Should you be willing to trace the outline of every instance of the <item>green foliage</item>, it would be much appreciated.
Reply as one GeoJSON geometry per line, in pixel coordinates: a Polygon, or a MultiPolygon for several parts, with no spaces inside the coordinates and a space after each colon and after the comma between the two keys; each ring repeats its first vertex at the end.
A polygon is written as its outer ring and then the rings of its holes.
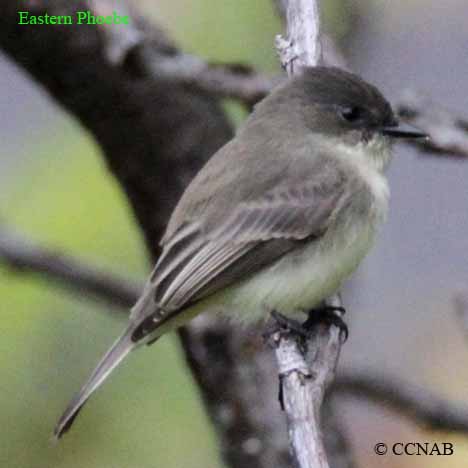
{"type": "MultiPolygon", "coordinates": [[[[74,428],[57,447],[50,443],[51,432],[58,416],[74,393],[84,381],[100,356],[120,333],[126,322],[126,313],[106,313],[106,306],[87,299],[66,294],[43,279],[17,274],[3,268],[0,272],[0,294],[2,298],[2,339],[0,343],[0,369],[1,375],[0,424],[8,429],[8,436],[0,448],[0,465],[21,468],[89,467],[110,468],[203,466],[218,465],[211,432],[193,389],[193,384],[181,361],[175,340],[169,336],[150,348],[135,352],[88,405],[78,419],[74,428]]],[[[130,212],[120,191],[102,163],[96,147],[76,129],[67,125],[60,137],[32,149],[36,162],[21,177],[21,184],[10,187],[0,207],[8,224],[40,241],[122,274],[142,277],[145,270],[145,253],[130,212]]]]}
{"type": "Polygon", "coordinates": [[[279,70],[273,43],[273,39],[277,33],[281,32],[281,25],[270,0],[243,0],[216,2],[209,0],[198,0],[190,2],[183,0],[163,1],[159,3],[158,8],[153,8],[154,3],[146,0],[148,15],[157,21],[162,22],[185,51],[199,54],[207,60],[229,62],[238,62],[252,64],[264,70],[279,70]]]}

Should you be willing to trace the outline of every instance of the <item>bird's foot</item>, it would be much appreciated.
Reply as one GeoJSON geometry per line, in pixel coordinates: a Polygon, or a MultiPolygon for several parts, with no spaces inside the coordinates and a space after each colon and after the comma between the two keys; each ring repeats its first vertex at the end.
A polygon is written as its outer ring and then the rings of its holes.
{"type": "MultiPolygon", "coordinates": [[[[319,324],[334,325],[339,328],[340,340],[343,344],[347,339],[349,334],[347,325],[341,317],[345,312],[344,308],[325,304],[321,306],[310,310],[306,312],[308,316],[307,320],[303,323],[285,316],[276,311],[272,311],[271,314],[273,321],[263,334],[264,340],[269,341],[276,334],[295,334],[301,338],[301,346],[307,347],[307,342],[312,336],[314,331],[319,324]]],[[[282,377],[280,374],[279,383],[278,398],[282,409],[284,410],[283,387],[282,377]]]]}
{"type": "Polygon", "coordinates": [[[276,311],[272,311],[271,315],[274,320],[273,323],[264,334],[265,338],[276,332],[293,332],[300,336],[305,340],[309,339],[318,324],[334,325],[338,327],[340,331],[340,335],[342,342],[346,341],[349,335],[348,327],[342,317],[346,312],[345,308],[336,306],[326,305],[321,306],[307,311],[308,318],[302,323],[294,319],[287,317],[276,311]]]}
{"type": "Polygon", "coordinates": [[[271,315],[274,320],[269,330],[266,331],[265,335],[270,335],[276,332],[291,332],[295,333],[301,337],[306,340],[310,337],[310,331],[304,327],[304,324],[298,321],[285,316],[277,311],[272,311],[271,315]]]}
{"type": "Polygon", "coordinates": [[[318,324],[334,325],[339,328],[341,342],[343,343],[348,339],[349,333],[348,327],[342,317],[346,311],[344,307],[334,306],[325,304],[321,306],[310,310],[306,312],[308,316],[307,320],[301,325],[309,334],[309,336],[318,324]]]}

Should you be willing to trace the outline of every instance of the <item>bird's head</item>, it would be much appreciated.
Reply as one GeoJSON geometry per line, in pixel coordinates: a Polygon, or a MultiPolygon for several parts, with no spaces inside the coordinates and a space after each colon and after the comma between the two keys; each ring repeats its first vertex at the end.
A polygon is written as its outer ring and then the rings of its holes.
{"type": "Polygon", "coordinates": [[[419,130],[401,122],[396,117],[391,106],[376,87],[368,83],[356,75],[338,68],[326,67],[313,67],[305,69],[301,75],[291,79],[276,90],[265,100],[260,111],[269,114],[282,115],[283,123],[290,122],[289,128],[300,126],[316,138],[316,141],[340,146],[351,154],[364,154],[373,158],[378,167],[384,167],[389,156],[391,143],[402,138],[428,138],[419,130]]]}

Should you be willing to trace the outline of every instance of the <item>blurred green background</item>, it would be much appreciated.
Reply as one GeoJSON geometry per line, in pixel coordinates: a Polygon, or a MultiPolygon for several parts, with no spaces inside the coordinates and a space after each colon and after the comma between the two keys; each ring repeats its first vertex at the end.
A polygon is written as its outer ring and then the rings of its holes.
{"type": "MultiPolygon", "coordinates": [[[[70,434],[56,447],[51,442],[51,432],[56,420],[72,395],[84,381],[99,358],[123,328],[126,317],[93,300],[67,293],[38,278],[5,270],[0,263],[0,306],[3,320],[0,359],[0,423],[2,430],[0,449],[0,466],[20,468],[165,468],[216,467],[221,466],[213,432],[201,407],[199,397],[184,364],[176,339],[172,336],[165,337],[155,346],[132,355],[93,398],[77,420],[70,434]]],[[[48,98],[29,81],[14,74],[7,89],[21,89],[18,95],[3,93],[0,105],[5,109],[13,107],[19,115],[30,116],[25,125],[18,121],[4,138],[4,147],[0,165],[1,220],[43,243],[73,254],[96,265],[137,280],[142,280],[149,268],[143,243],[125,199],[104,166],[97,146],[76,122],[50,102],[48,98]],[[34,96],[30,101],[20,95],[24,92],[34,96]]],[[[272,39],[282,29],[269,0],[245,0],[214,2],[210,0],[161,0],[156,3],[146,0],[137,5],[148,17],[163,26],[186,51],[196,53],[210,60],[246,62],[266,71],[278,70],[272,39]]],[[[379,440],[433,440],[434,434],[423,433],[392,415],[373,409],[358,408],[353,404],[345,409],[345,417],[355,430],[351,431],[362,466],[382,465],[392,467],[417,466],[466,466],[467,446],[464,440],[443,434],[437,436],[439,440],[456,442],[456,456],[444,459],[376,459],[371,452],[378,430],[379,440]]],[[[446,367],[444,351],[450,345],[452,360],[466,362],[466,351],[459,336],[454,339],[454,330],[450,328],[438,336],[441,348],[434,348],[422,380],[447,395],[468,402],[466,384],[456,378],[468,378],[462,366],[446,367]]],[[[352,12],[370,7],[364,2],[337,2],[323,1],[327,28],[340,38],[355,38],[356,50],[366,50],[364,38],[350,33],[362,27],[352,12]]],[[[407,294],[384,297],[389,309],[399,302],[401,319],[407,316],[403,309],[432,310],[434,315],[448,304],[446,300],[434,301],[441,291],[449,291],[445,282],[425,303],[416,305],[423,287],[418,282],[411,297],[407,294]]],[[[408,331],[404,352],[411,355],[412,362],[400,366],[402,359],[392,352],[392,343],[383,343],[382,360],[394,358],[394,368],[412,376],[428,356],[424,347],[414,348],[414,331],[408,331]]],[[[413,27],[400,2],[400,11],[387,2],[371,2],[379,17],[382,9],[393,18],[393,27],[405,18],[407,30],[413,27]]],[[[352,355],[369,357],[370,352],[351,339],[352,355]]],[[[384,82],[384,67],[378,72],[368,65],[369,74],[384,82]]],[[[412,2],[411,18],[419,18],[418,2],[412,2]]],[[[454,269],[451,285],[460,274],[448,260],[447,270],[454,269]]],[[[454,177],[459,168],[447,169],[447,177],[454,177]]],[[[231,106],[232,117],[239,119],[238,107],[231,106]]],[[[12,69],[11,63],[0,61],[2,69],[12,69]]],[[[459,5],[453,0],[447,15],[459,5]]],[[[360,308],[365,301],[351,298],[360,308]]],[[[381,21],[381,29],[392,28],[381,21]]],[[[376,254],[373,263],[378,264],[380,256],[376,254]]],[[[369,34],[378,27],[373,22],[369,34]]],[[[359,68],[366,69],[362,57],[359,68]]]]}
{"type": "MultiPolygon", "coordinates": [[[[86,468],[219,467],[220,463],[213,432],[204,413],[174,336],[165,337],[154,347],[134,354],[99,392],[76,422],[73,432],[56,445],[51,442],[51,432],[58,417],[74,393],[82,384],[100,357],[126,324],[126,313],[108,312],[107,305],[66,293],[38,278],[13,273],[0,265],[0,289],[3,324],[0,358],[0,425],[4,428],[0,450],[0,466],[20,468],[86,468]]],[[[73,254],[92,263],[136,280],[143,279],[149,268],[142,239],[123,195],[103,164],[98,147],[76,122],[58,108],[51,107],[40,130],[25,138],[17,151],[27,159],[25,163],[13,164],[9,177],[2,180],[1,216],[11,226],[48,245],[73,254]]],[[[152,2],[137,5],[146,16],[166,28],[181,45],[212,60],[233,60],[257,64],[265,70],[277,67],[271,40],[279,30],[279,23],[267,0],[256,2],[225,2],[225,9],[214,9],[210,1],[161,1],[156,8],[152,2]]],[[[40,96],[44,106],[49,106],[46,96],[40,96]]]]}

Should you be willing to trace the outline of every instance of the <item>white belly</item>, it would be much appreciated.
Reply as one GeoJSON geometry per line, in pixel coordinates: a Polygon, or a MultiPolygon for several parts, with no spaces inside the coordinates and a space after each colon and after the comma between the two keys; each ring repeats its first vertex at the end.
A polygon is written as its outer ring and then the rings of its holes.
{"type": "Polygon", "coordinates": [[[335,292],[347,276],[354,271],[372,244],[373,230],[362,226],[355,226],[352,232],[348,232],[345,239],[332,239],[325,237],[319,241],[313,242],[291,255],[287,255],[273,267],[265,270],[255,276],[250,280],[227,292],[225,298],[228,309],[235,308],[241,315],[243,321],[257,320],[262,318],[273,310],[289,315],[310,309],[335,292]]]}
{"type": "Polygon", "coordinates": [[[286,255],[273,265],[258,272],[251,277],[201,301],[191,310],[192,314],[208,311],[225,313],[229,317],[246,323],[270,318],[270,312],[274,310],[286,315],[296,315],[298,311],[307,311],[315,306],[338,290],[341,284],[357,267],[372,245],[378,224],[385,218],[388,204],[388,186],[382,175],[372,170],[366,178],[374,198],[373,205],[368,213],[350,216],[342,222],[340,229],[329,229],[321,239],[311,242],[286,255]]]}
{"type": "Polygon", "coordinates": [[[274,310],[286,315],[295,315],[299,311],[306,311],[312,308],[331,295],[340,287],[342,281],[354,271],[373,243],[375,223],[359,222],[347,228],[346,235],[332,238],[330,234],[326,235],[320,240],[311,242],[290,254],[285,255],[278,263],[255,274],[250,278],[210,297],[196,305],[197,312],[220,312],[235,320],[247,323],[267,319],[274,310]]]}

